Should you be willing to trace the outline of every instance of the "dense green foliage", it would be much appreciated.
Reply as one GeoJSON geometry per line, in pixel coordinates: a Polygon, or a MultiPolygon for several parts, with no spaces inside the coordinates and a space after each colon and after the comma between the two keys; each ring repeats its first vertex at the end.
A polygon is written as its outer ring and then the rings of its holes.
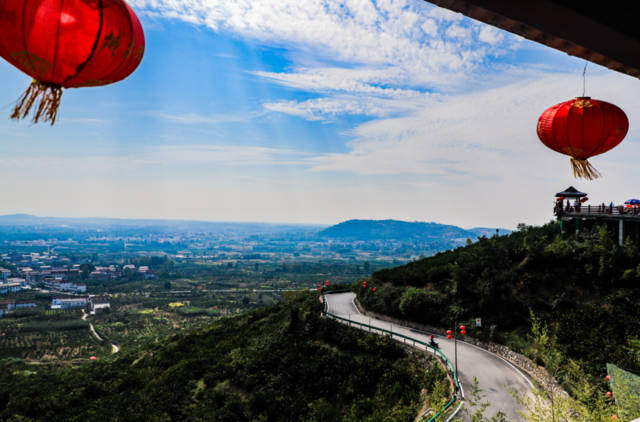
{"type": "MultiPolygon", "coordinates": [[[[99,341],[92,336],[89,330],[89,321],[81,320],[81,311],[77,309],[59,310],[49,310],[44,307],[50,303],[50,299],[43,303],[43,298],[39,297],[32,300],[39,305],[33,308],[18,309],[0,319],[0,358],[13,357],[29,360],[48,361],[61,360],[65,361],[97,355],[109,353],[111,349],[110,345],[99,341]]],[[[24,291],[23,296],[28,293],[24,291]]]]}
{"type": "Polygon", "coordinates": [[[388,338],[357,331],[321,316],[322,305],[312,293],[299,293],[278,304],[232,318],[223,319],[188,334],[170,337],[165,344],[132,350],[111,361],[101,361],[75,368],[32,367],[27,371],[21,363],[6,361],[0,362],[0,419],[61,421],[88,420],[205,420],[231,421],[252,420],[311,420],[316,421],[413,420],[424,397],[421,390],[433,397],[436,390],[445,395],[448,384],[443,369],[433,360],[408,354],[388,338]]]}
{"type": "Polygon", "coordinates": [[[354,285],[361,303],[368,309],[402,318],[444,327],[452,327],[455,319],[472,327],[474,318],[482,317],[482,328],[469,332],[475,336],[507,344],[527,354],[531,311],[548,324],[557,348],[565,358],[577,361],[582,368],[594,376],[602,377],[607,361],[631,369],[640,369],[640,357],[637,340],[640,336],[640,256],[637,246],[629,240],[621,247],[616,245],[613,233],[605,227],[594,227],[579,234],[561,234],[559,224],[551,223],[542,227],[524,227],[508,236],[481,239],[476,243],[402,266],[375,272],[369,286],[377,286],[377,292],[354,285]]]}
{"type": "Polygon", "coordinates": [[[408,222],[396,220],[349,220],[325,229],[319,233],[319,237],[339,238],[343,239],[347,238],[351,238],[359,240],[388,239],[408,240],[415,239],[429,240],[433,242],[446,239],[451,240],[456,239],[477,238],[476,234],[456,226],[447,225],[435,223],[417,222],[408,222]]]}

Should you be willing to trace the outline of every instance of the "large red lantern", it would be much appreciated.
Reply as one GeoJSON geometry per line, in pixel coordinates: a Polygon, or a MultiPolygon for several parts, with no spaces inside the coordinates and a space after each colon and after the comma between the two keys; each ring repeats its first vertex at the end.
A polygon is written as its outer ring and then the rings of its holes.
{"type": "Polygon", "coordinates": [[[537,132],[539,139],[548,147],[553,150],[570,156],[575,178],[581,177],[591,180],[600,176],[599,172],[586,160],[591,157],[605,152],[613,148],[621,142],[627,133],[629,124],[625,113],[615,105],[588,97],[580,97],[558,104],[546,110],[538,119],[537,132]]]}
{"type": "Polygon", "coordinates": [[[11,117],[17,119],[25,118],[34,105],[33,122],[44,121],[54,124],[63,88],[101,86],[122,80],[133,72],[141,61],[145,46],[144,34],[140,23],[135,14],[123,0],[1,0],[0,5],[0,55],[16,67],[32,77],[33,82],[19,100],[11,117]]]}

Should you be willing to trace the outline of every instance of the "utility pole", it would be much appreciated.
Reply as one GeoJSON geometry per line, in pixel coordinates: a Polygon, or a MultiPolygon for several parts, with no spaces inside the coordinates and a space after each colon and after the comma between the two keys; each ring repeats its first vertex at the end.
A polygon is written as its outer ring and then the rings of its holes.
{"type": "Polygon", "coordinates": [[[456,374],[458,373],[457,356],[457,321],[455,321],[454,324],[454,346],[455,364],[455,368],[456,374]]]}

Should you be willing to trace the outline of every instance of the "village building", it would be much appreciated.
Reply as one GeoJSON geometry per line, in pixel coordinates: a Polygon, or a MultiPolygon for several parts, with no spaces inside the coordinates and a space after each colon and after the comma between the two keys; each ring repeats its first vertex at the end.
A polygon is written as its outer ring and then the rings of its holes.
{"type": "Polygon", "coordinates": [[[52,299],[51,309],[65,309],[78,308],[82,308],[86,306],[88,301],[86,297],[79,297],[75,298],[56,298],[52,299]]]}
{"type": "Polygon", "coordinates": [[[1,267],[0,268],[0,282],[6,282],[11,275],[11,271],[5,268],[1,267]]]}
{"type": "Polygon", "coordinates": [[[36,307],[36,305],[34,302],[25,300],[21,301],[17,300],[9,300],[5,301],[0,301],[0,318],[16,310],[16,309],[20,309],[36,307]]]}
{"type": "Polygon", "coordinates": [[[26,288],[26,283],[24,279],[20,278],[9,278],[4,282],[0,282],[0,294],[4,294],[21,291],[26,288]]]}
{"type": "Polygon", "coordinates": [[[155,275],[152,270],[150,270],[148,266],[140,266],[137,271],[143,275],[145,280],[148,279],[155,278],[155,275]]]}
{"type": "Polygon", "coordinates": [[[110,308],[109,296],[92,296],[89,298],[90,308],[91,306],[91,311],[90,311],[92,315],[95,315],[96,311],[100,310],[101,309],[105,309],[110,308]]]}
{"type": "Polygon", "coordinates": [[[96,266],[94,270],[89,274],[89,278],[97,280],[104,281],[117,278],[119,274],[117,268],[113,265],[108,266],[96,266]]]}

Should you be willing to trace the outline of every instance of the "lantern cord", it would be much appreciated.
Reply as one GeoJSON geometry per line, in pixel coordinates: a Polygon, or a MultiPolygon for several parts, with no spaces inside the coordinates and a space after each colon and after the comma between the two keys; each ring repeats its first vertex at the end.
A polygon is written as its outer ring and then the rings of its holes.
{"type": "Polygon", "coordinates": [[[585,159],[580,159],[571,157],[571,162],[573,173],[575,178],[583,178],[589,180],[593,180],[598,178],[602,175],[585,159]]]}
{"type": "Polygon", "coordinates": [[[13,119],[19,120],[27,117],[34,107],[34,111],[32,119],[32,123],[36,123],[40,120],[54,124],[56,119],[57,113],[60,103],[62,92],[62,87],[56,86],[46,85],[34,80],[17,102],[11,117],[13,119]]]}
{"type": "Polygon", "coordinates": [[[583,88],[582,97],[585,97],[586,87],[586,71],[588,63],[587,59],[586,61],[585,59],[585,63],[582,74],[583,80],[583,88]]]}

